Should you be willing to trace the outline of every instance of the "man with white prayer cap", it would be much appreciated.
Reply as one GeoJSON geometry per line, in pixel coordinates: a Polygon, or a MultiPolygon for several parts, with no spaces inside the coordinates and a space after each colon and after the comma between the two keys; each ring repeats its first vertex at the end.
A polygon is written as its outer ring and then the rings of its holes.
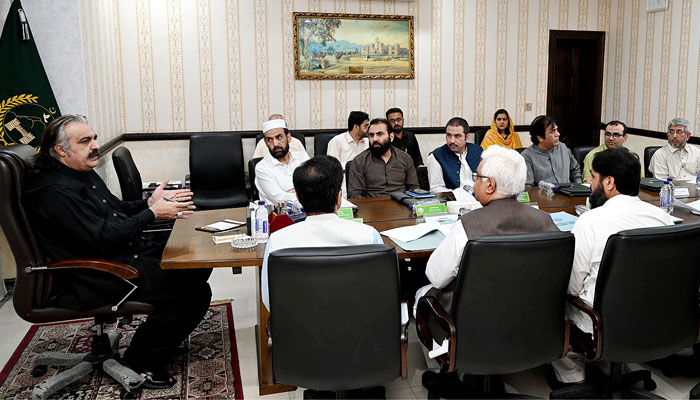
{"type": "Polygon", "coordinates": [[[292,179],[294,170],[302,163],[310,158],[305,151],[290,151],[290,143],[292,139],[284,119],[278,119],[268,120],[261,125],[264,136],[263,141],[270,152],[256,165],[255,174],[255,183],[260,195],[260,199],[269,204],[276,204],[288,201],[297,201],[292,179]]]}
{"type": "MultiPolygon", "coordinates": [[[[266,145],[264,140],[259,140],[256,145],[254,153],[252,158],[265,157],[269,151],[266,145]]],[[[304,144],[298,139],[292,136],[290,143],[290,151],[295,152],[305,152],[306,150],[304,144]]],[[[282,114],[275,113],[269,116],[268,120],[280,119],[284,119],[282,114]]]]}

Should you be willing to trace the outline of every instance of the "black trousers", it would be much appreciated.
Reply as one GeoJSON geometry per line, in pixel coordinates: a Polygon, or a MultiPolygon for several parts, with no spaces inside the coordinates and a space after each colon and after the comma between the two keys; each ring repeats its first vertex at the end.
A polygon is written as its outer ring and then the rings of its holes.
{"type": "Polygon", "coordinates": [[[162,251],[155,251],[156,257],[146,260],[142,258],[139,269],[143,273],[139,288],[132,298],[152,304],[156,307],[156,313],[148,316],[147,320],[137,329],[124,356],[124,361],[137,372],[163,370],[172,359],[178,346],[185,340],[198,325],[205,315],[209,307],[211,298],[211,290],[207,281],[212,271],[211,269],[183,270],[162,270],[159,265],[159,258],[162,251]]]}

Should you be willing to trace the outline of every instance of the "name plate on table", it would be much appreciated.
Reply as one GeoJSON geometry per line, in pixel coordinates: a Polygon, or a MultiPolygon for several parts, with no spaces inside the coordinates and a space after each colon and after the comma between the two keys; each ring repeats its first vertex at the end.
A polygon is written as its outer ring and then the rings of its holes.
{"type": "Polygon", "coordinates": [[[420,205],[415,207],[416,215],[419,216],[439,214],[447,212],[446,206],[443,202],[439,204],[434,204],[420,205]]]}
{"type": "Polygon", "coordinates": [[[529,193],[525,192],[521,192],[516,198],[517,201],[519,202],[526,203],[530,203],[531,199],[530,201],[529,193]]]}
{"type": "Polygon", "coordinates": [[[352,208],[339,208],[337,212],[338,217],[344,219],[349,219],[354,217],[353,210],[352,208]]]}

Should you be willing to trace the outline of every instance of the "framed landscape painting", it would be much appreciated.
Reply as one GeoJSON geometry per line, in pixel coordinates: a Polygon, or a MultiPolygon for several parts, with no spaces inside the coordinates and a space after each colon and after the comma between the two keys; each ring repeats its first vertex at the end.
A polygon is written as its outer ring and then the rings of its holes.
{"type": "Polygon", "coordinates": [[[308,13],[294,12],[295,75],[297,79],[414,79],[414,45],[413,16],[373,15],[326,13],[308,13]]]}

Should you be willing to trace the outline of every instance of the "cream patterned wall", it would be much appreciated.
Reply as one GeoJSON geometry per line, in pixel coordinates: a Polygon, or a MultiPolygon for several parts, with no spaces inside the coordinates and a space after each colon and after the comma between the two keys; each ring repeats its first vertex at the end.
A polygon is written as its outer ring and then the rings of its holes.
{"type": "Polygon", "coordinates": [[[489,124],[494,110],[503,107],[510,110],[517,124],[526,124],[546,108],[549,29],[605,30],[606,40],[603,119],[621,118],[633,127],[661,130],[668,119],[681,114],[700,124],[699,50],[700,25],[690,22],[700,20],[700,6],[691,0],[670,0],[668,12],[646,13],[644,0],[165,0],[117,0],[96,2],[81,0],[88,96],[89,108],[109,132],[121,129],[125,132],[157,132],[256,129],[269,114],[281,111],[293,128],[334,128],[344,126],[349,110],[361,109],[380,117],[388,107],[399,106],[406,112],[407,125],[428,126],[441,125],[453,115],[464,115],[473,125],[489,124]],[[414,80],[311,81],[294,79],[292,12],[305,11],[414,15],[416,75],[414,80]],[[525,111],[525,103],[533,103],[533,111],[525,111]]]}

